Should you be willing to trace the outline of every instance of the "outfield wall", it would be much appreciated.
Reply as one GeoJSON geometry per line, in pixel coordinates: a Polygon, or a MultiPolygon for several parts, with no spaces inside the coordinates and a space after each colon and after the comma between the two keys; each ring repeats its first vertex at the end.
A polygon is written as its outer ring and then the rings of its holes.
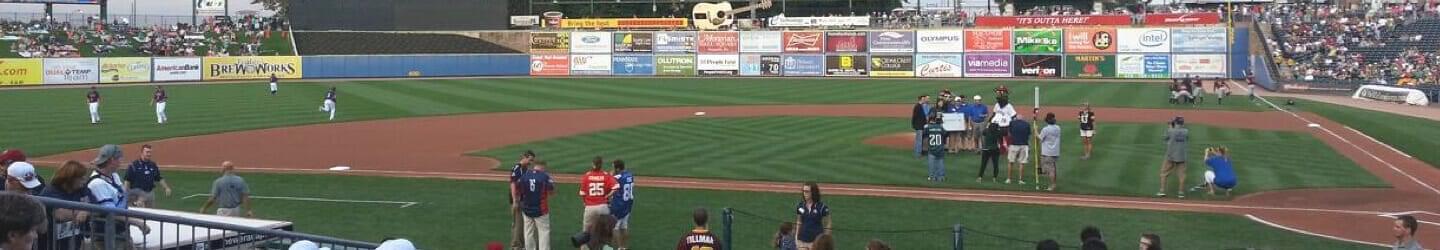
{"type": "Polygon", "coordinates": [[[511,76],[528,74],[529,56],[521,54],[504,55],[486,54],[457,54],[453,55],[373,55],[309,56],[301,57],[306,70],[304,78],[368,78],[391,77],[440,77],[463,76],[511,76]]]}
{"type": "Polygon", "coordinates": [[[181,82],[267,79],[273,76],[286,79],[417,77],[466,76],[523,76],[529,74],[530,56],[522,54],[443,54],[439,55],[383,55],[327,56],[205,57],[161,57],[0,59],[0,86],[23,85],[51,85],[111,83],[181,82]]]}

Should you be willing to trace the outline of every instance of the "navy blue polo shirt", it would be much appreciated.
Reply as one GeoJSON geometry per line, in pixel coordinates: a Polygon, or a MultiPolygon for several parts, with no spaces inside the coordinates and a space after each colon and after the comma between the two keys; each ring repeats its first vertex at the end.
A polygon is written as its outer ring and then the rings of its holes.
{"type": "Polygon", "coordinates": [[[156,182],[163,180],[163,178],[158,167],[154,161],[143,160],[135,160],[128,168],[124,180],[130,183],[130,188],[144,190],[142,191],[150,192],[154,190],[156,182]]]}
{"type": "Polygon", "coordinates": [[[801,220],[801,227],[797,239],[803,242],[813,242],[825,231],[824,218],[828,216],[830,212],[827,206],[822,202],[815,202],[813,207],[806,207],[805,201],[801,201],[797,206],[796,210],[801,220]]]}

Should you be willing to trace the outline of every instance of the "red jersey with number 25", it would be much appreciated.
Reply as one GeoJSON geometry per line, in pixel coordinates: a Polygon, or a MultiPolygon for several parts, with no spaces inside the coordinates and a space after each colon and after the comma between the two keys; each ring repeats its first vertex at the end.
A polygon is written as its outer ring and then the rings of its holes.
{"type": "Polygon", "coordinates": [[[585,173],[582,177],[579,192],[582,198],[583,202],[586,206],[603,205],[608,204],[608,196],[614,189],[617,185],[616,179],[611,175],[603,171],[593,170],[585,173]]]}

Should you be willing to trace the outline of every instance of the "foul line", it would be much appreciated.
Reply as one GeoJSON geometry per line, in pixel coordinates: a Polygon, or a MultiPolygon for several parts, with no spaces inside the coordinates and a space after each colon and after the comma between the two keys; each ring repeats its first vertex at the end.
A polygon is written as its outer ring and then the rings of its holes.
{"type": "Polygon", "coordinates": [[[1368,139],[1375,143],[1379,144],[1396,153],[1404,156],[1408,158],[1415,158],[1399,150],[1368,135],[1349,126],[1343,126],[1347,129],[1368,139]]]}
{"type": "MultiPolygon", "coordinates": [[[[1321,126],[1319,129],[1342,141],[1388,167],[1396,172],[1401,174],[1418,184],[1428,189],[1434,193],[1440,196],[1440,190],[1424,182],[1372,153],[1367,149],[1360,147],[1349,140],[1342,137],[1330,129],[1321,126]]],[[[1257,98],[1269,105],[1276,110],[1284,112],[1308,124],[1317,124],[1301,116],[1291,111],[1279,107],[1262,96],[1257,96],[1257,98]]]]}
{"type": "Polygon", "coordinates": [[[1341,241],[1387,248],[1392,248],[1392,245],[1349,239],[1317,233],[1312,232],[1288,227],[1264,220],[1249,214],[1245,214],[1246,217],[1252,220],[1269,226],[1286,230],[1297,233],[1341,241]]]}
{"type": "MultiPolygon", "coordinates": [[[[419,202],[389,201],[356,200],[331,199],[321,198],[295,197],[270,196],[250,196],[251,198],[258,199],[286,200],[297,201],[333,202],[340,203],[360,203],[383,204],[396,204],[401,205],[400,208],[407,208],[419,204],[419,202]]],[[[209,197],[209,194],[196,194],[184,197],[181,199],[189,199],[199,197],[209,197]]]]}

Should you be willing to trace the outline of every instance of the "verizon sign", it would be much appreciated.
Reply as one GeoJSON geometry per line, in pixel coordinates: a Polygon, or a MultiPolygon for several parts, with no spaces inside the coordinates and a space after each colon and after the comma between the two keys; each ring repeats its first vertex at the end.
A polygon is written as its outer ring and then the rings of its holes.
{"type": "Polygon", "coordinates": [[[1209,24],[1218,24],[1221,18],[1219,13],[1215,12],[1204,12],[1202,13],[1179,13],[1157,14],[1147,14],[1145,17],[1145,24],[1150,25],[1186,25],[1209,24]]]}

